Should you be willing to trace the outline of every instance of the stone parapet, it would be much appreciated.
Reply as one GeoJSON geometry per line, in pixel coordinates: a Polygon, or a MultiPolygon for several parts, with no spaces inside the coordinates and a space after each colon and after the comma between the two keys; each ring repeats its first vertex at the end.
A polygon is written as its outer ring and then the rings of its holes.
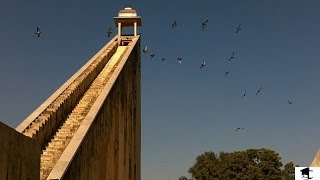
{"type": "Polygon", "coordinates": [[[117,47],[117,39],[115,38],[105,46],[87,63],[74,75],[64,84],[47,100],[16,128],[16,130],[38,141],[42,150],[46,146],[48,142],[53,136],[57,129],[64,121],[77,104],[79,100],[83,95],[108,61],[116,51],[117,47]]]}
{"type": "Polygon", "coordinates": [[[8,126],[0,122],[0,179],[3,180],[35,180],[39,179],[40,171],[40,152],[41,152],[39,144],[34,140],[30,138],[25,136],[8,126]]]}

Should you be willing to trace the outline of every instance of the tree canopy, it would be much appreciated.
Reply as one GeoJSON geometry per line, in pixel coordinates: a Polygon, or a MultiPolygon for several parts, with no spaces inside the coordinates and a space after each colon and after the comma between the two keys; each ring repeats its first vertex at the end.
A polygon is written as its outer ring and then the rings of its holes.
{"type": "MultiPolygon", "coordinates": [[[[294,179],[294,169],[295,165],[291,162],[283,166],[280,155],[273,150],[261,148],[263,149],[250,149],[243,151],[236,151],[231,153],[221,152],[218,155],[211,151],[209,152],[205,152],[197,157],[194,165],[188,171],[194,179],[199,180],[230,179],[249,179],[253,180],[268,179],[277,179],[290,180],[294,179]]],[[[185,180],[185,177],[181,176],[179,179],[185,180]]]]}

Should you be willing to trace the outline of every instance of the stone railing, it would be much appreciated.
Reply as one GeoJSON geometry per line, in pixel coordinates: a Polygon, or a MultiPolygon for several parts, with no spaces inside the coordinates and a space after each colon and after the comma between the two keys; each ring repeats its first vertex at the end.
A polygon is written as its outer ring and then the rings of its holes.
{"type": "Polygon", "coordinates": [[[34,112],[24,121],[16,128],[16,130],[38,141],[41,146],[41,149],[43,149],[56,131],[76,105],[85,92],[115,52],[118,46],[117,39],[116,37],[112,40],[105,46],[87,63],[74,75],[64,84],[46,101],[34,112]]]}

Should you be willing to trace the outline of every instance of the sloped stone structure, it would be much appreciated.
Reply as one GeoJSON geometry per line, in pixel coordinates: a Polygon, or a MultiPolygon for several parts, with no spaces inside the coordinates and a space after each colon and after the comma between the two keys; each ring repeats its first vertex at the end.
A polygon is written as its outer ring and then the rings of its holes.
{"type": "MultiPolygon", "coordinates": [[[[140,180],[141,138],[141,76],[140,37],[137,33],[137,23],[133,22],[135,30],[133,35],[121,35],[121,31],[92,58],[29,116],[15,130],[11,129],[0,132],[0,142],[4,141],[5,147],[0,149],[0,159],[24,151],[15,162],[0,161],[0,173],[5,169],[14,167],[15,171],[23,174],[23,178],[18,177],[13,179],[76,179],[83,180],[90,179],[125,180],[129,179],[140,180]],[[20,145],[21,149],[15,148],[13,152],[9,152],[8,148],[14,147],[20,145]],[[25,167],[24,161],[28,161],[30,167],[25,167]],[[8,139],[8,134],[15,134],[8,139]],[[28,172],[32,166],[33,173],[28,172]],[[28,156],[28,159],[20,159],[28,156]],[[18,141],[13,142],[12,138],[18,141]],[[30,173],[25,175],[22,173],[30,173]]],[[[127,27],[133,19],[136,22],[137,18],[132,18],[126,21],[127,27]]],[[[115,20],[117,25],[121,26],[121,22],[115,20]]],[[[138,17],[139,21],[139,27],[142,19],[138,17]]],[[[124,22],[124,15],[120,20],[124,22]]]]}

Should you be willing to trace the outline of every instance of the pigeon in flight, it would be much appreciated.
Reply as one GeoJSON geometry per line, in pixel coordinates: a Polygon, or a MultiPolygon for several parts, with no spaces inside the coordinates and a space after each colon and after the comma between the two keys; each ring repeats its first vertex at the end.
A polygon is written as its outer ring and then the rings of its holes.
{"type": "Polygon", "coordinates": [[[241,128],[239,127],[235,129],[236,132],[240,130],[244,130],[244,128],[241,128]]]}
{"type": "Polygon", "coordinates": [[[174,28],[177,24],[175,19],[174,21],[171,25],[171,28],[174,28]]]}
{"type": "Polygon", "coordinates": [[[42,32],[41,32],[39,27],[37,27],[37,29],[35,33],[37,36],[37,37],[41,37],[40,36],[42,32]]]}
{"type": "Polygon", "coordinates": [[[239,33],[241,29],[241,24],[239,24],[236,30],[236,33],[239,33]]]}
{"type": "Polygon", "coordinates": [[[230,61],[235,58],[235,53],[234,50],[230,58],[229,57],[229,61],[230,61]]]}
{"type": "Polygon", "coordinates": [[[151,54],[150,56],[153,61],[155,54],[151,54]]]}
{"type": "Polygon", "coordinates": [[[293,101],[289,101],[288,99],[288,104],[293,104],[293,101]]]}
{"type": "Polygon", "coordinates": [[[227,70],[225,73],[225,77],[226,77],[230,74],[229,73],[227,70]]]}
{"type": "Polygon", "coordinates": [[[204,60],[201,65],[200,68],[200,69],[206,66],[206,64],[205,60],[204,60]]]}
{"type": "Polygon", "coordinates": [[[208,22],[208,20],[204,20],[206,21],[202,22],[202,30],[204,30],[208,22]]]}
{"type": "Polygon", "coordinates": [[[246,90],[242,96],[243,99],[245,97],[247,92],[246,93],[246,90]]]}
{"type": "Polygon", "coordinates": [[[107,32],[106,32],[108,36],[109,38],[112,33],[112,29],[111,26],[110,26],[107,32]]]}
{"type": "Polygon", "coordinates": [[[148,50],[147,45],[146,46],[143,50],[144,53],[146,54],[148,50]]]}
{"type": "Polygon", "coordinates": [[[256,93],[257,96],[261,91],[262,89],[262,85],[256,93]]]}
{"type": "Polygon", "coordinates": [[[163,58],[160,60],[165,61],[165,58],[163,58]]]}
{"type": "Polygon", "coordinates": [[[177,59],[180,64],[182,63],[182,59],[183,58],[179,57],[177,59]]]}

